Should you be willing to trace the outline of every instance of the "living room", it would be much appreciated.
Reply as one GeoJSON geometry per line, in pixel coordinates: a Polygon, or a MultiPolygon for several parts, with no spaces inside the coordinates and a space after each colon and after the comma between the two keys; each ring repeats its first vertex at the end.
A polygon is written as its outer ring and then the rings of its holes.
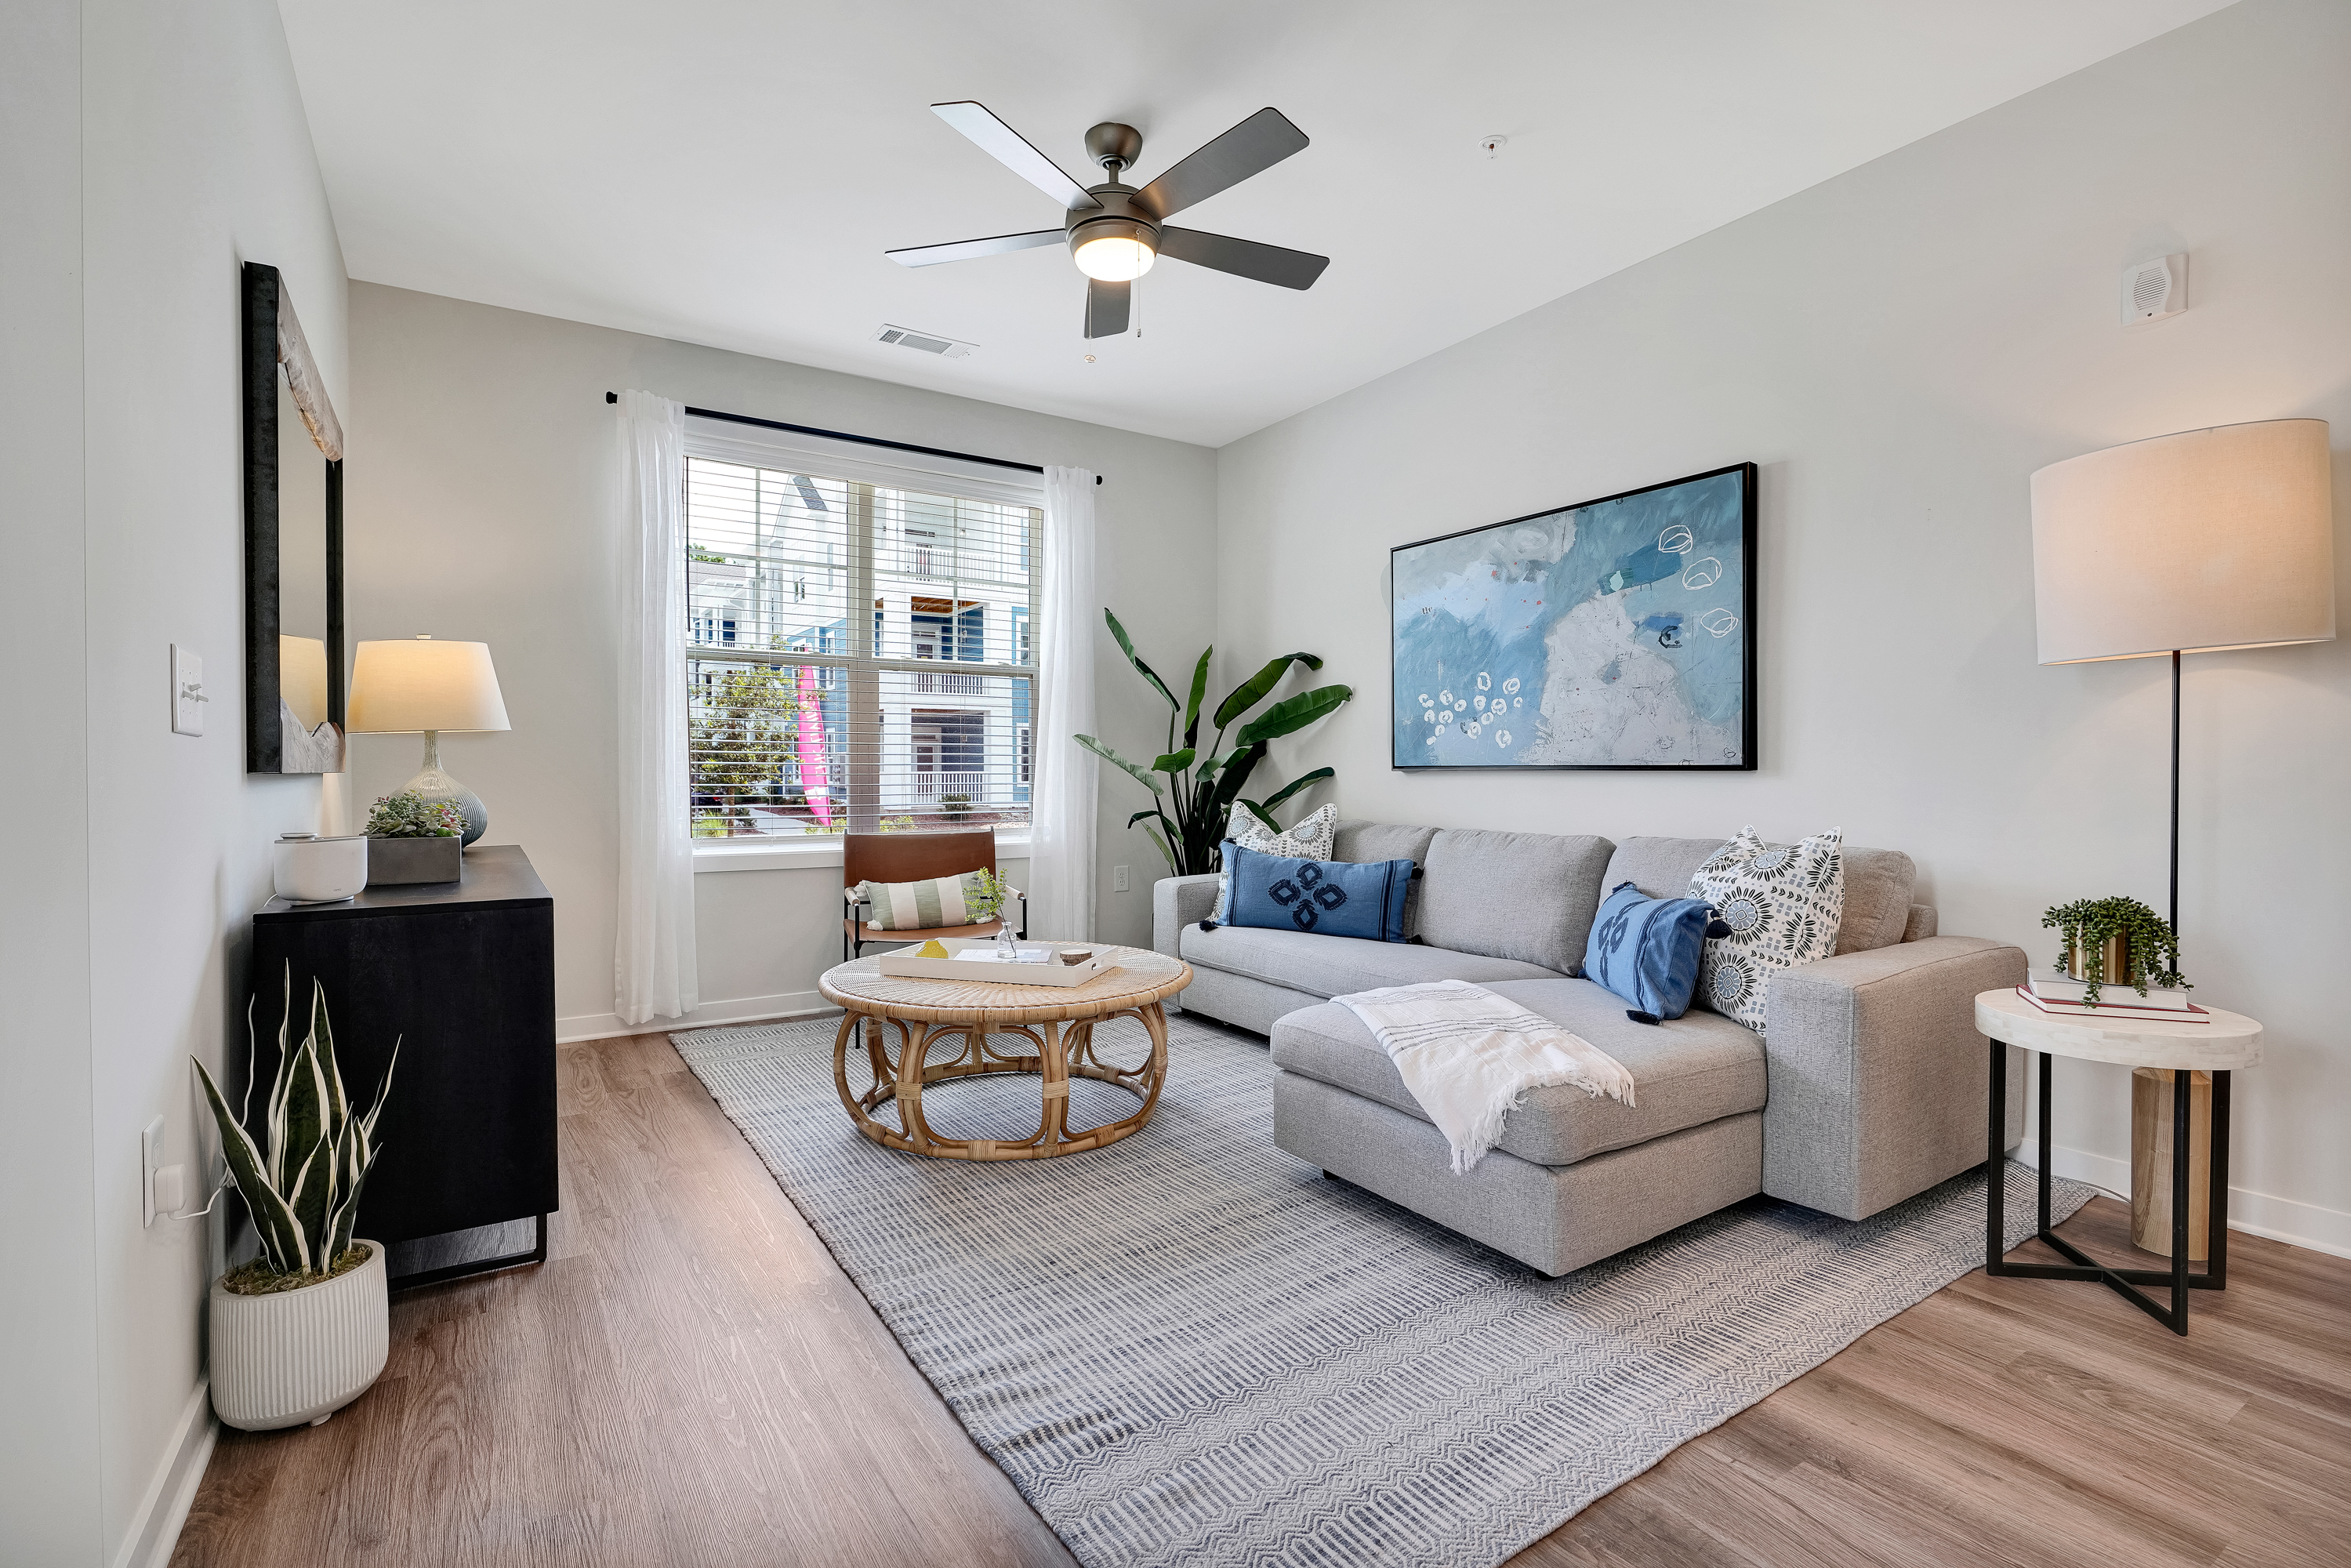
{"type": "Polygon", "coordinates": [[[0,956],[17,1016],[0,1202],[17,1249],[0,1372],[0,1560],[31,1564],[362,1562],[2332,1563],[2351,1560],[2351,1049],[2323,1007],[2351,672],[2335,630],[2351,424],[2351,11],[2332,0],[1851,7],[695,7],[684,12],[25,0],[5,18],[6,432],[19,836],[0,956]]]}

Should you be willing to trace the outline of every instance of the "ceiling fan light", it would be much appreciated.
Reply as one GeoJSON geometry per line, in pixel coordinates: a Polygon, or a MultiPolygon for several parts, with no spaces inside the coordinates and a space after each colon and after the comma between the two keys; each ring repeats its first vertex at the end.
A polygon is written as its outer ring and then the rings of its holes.
{"type": "Polygon", "coordinates": [[[1108,235],[1086,240],[1074,251],[1076,263],[1081,271],[1092,279],[1108,282],[1132,281],[1150,270],[1156,254],[1148,243],[1139,238],[1119,235],[1108,235]]]}

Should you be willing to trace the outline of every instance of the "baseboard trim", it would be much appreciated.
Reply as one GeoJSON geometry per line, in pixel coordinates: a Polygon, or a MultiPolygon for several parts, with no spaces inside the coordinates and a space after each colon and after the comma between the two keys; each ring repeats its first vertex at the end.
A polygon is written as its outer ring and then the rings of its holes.
{"type": "Polygon", "coordinates": [[[831,1010],[832,1006],[815,989],[711,1002],[696,1006],[682,1018],[656,1018],[641,1024],[627,1024],[613,1013],[558,1018],[557,1024],[559,1044],[721,1024],[760,1021],[831,1010]]]}
{"type": "MultiPolygon", "coordinates": [[[[2231,1186],[2229,1228],[2337,1257],[2351,1258],[2351,1213],[2231,1186]]],[[[2055,1175],[2088,1183],[2127,1204],[2132,1183],[2129,1161],[2054,1145],[2051,1170],[2055,1175]]],[[[2040,1169],[2037,1141],[2028,1136],[2015,1152],[2018,1161],[2040,1169]]]]}
{"type": "Polygon", "coordinates": [[[199,1378],[178,1420],[172,1443],[160,1464],[114,1561],[114,1568],[167,1568],[220,1430],[209,1406],[209,1378],[199,1378]]]}

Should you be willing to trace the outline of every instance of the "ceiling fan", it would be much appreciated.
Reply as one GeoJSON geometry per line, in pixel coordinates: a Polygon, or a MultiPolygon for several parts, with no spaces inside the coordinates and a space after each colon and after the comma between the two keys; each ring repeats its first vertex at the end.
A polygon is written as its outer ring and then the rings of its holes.
{"type": "Polygon", "coordinates": [[[1109,173],[1106,183],[1085,188],[977,101],[933,104],[934,112],[1000,162],[1064,206],[1062,227],[884,252],[904,267],[923,267],[1067,242],[1088,283],[1084,336],[1092,339],[1121,334],[1128,328],[1133,283],[1161,256],[1300,291],[1310,287],[1328,265],[1326,256],[1171,225],[1165,221],[1175,214],[1248,179],[1308,146],[1309,139],[1276,110],[1267,107],[1196,150],[1138,190],[1120,179],[1139,155],[1143,137],[1131,126],[1114,122],[1097,123],[1084,136],[1088,155],[1109,173]]]}

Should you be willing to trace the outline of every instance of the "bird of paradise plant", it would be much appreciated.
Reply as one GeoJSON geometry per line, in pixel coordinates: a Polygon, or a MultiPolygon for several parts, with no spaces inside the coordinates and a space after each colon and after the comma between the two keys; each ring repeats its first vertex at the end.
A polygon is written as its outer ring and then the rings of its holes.
{"type": "Polygon", "coordinates": [[[1294,733],[1331,713],[1353,696],[1351,686],[1328,685],[1284,698],[1237,729],[1231,748],[1225,748],[1226,731],[1271,693],[1293,664],[1311,671],[1322,668],[1321,657],[1302,651],[1275,657],[1225,697],[1207,716],[1215,737],[1204,749],[1198,741],[1213,645],[1198,657],[1186,702],[1178,702],[1173,691],[1140,655],[1114,614],[1105,609],[1107,626],[1132,664],[1170,706],[1165,750],[1146,767],[1125,759],[1092,736],[1076,736],[1077,742],[1137,779],[1155,796],[1155,805],[1130,817],[1129,829],[1142,824],[1176,876],[1218,871],[1229,812],[1237,803],[1274,830],[1273,808],[1314,783],[1336,776],[1330,766],[1313,769],[1259,800],[1240,794],[1272,739],[1294,733]],[[1178,718],[1182,724],[1182,748],[1176,746],[1178,718]]]}

